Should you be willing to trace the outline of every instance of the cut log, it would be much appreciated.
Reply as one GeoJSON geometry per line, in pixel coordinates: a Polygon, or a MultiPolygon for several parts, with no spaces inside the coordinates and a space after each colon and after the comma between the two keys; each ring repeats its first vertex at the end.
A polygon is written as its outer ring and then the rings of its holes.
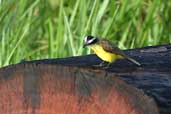
{"type": "Polygon", "coordinates": [[[31,61],[26,62],[26,61],[14,66],[3,68],[0,71],[0,101],[3,100],[0,104],[0,110],[4,109],[5,114],[11,113],[14,108],[22,112],[23,111],[34,114],[45,113],[41,111],[46,111],[46,113],[56,113],[57,109],[62,112],[58,114],[74,113],[87,114],[87,113],[94,114],[104,113],[105,114],[125,114],[125,111],[131,114],[158,114],[155,103],[151,98],[155,99],[159,108],[160,114],[171,114],[171,75],[170,77],[171,69],[171,45],[162,45],[164,46],[146,47],[147,48],[129,50],[125,51],[126,54],[140,62],[143,65],[139,67],[126,60],[121,60],[114,62],[109,69],[105,70],[100,68],[92,67],[92,65],[98,64],[102,61],[97,56],[93,55],[66,58],[56,59],[51,59],[31,61]],[[126,84],[118,78],[121,78],[131,85],[126,84]],[[144,91],[143,92],[135,88],[136,87],[144,91]],[[59,64],[64,65],[64,66],[59,66],[59,64]],[[150,97],[146,96],[145,94],[149,95],[150,97]]]}

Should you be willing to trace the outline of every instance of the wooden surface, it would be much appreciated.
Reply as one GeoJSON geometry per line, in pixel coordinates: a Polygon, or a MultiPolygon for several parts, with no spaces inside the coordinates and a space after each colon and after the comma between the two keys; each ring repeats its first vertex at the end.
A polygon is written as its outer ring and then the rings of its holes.
{"type": "Polygon", "coordinates": [[[144,94],[143,92],[127,84],[121,80],[115,75],[99,70],[94,70],[86,68],[72,67],[63,66],[59,65],[31,64],[20,64],[7,67],[0,70],[0,113],[3,114],[158,114],[158,109],[153,99],[144,94]]]}
{"type": "Polygon", "coordinates": [[[170,114],[171,112],[171,67],[171,45],[164,45],[166,46],[150,47],[125,51],[130,56],[140,62],[143,66],[138,67],[126,60],[120,60],[112,64],[112,68],[105,70],[100,68],[92,67],[92,65],[102,62],[94,55],[90,55],[77,57],[73,57],[61,59],[52,59],[23,62],[17,65],[14,65],[3,68],[0,71],[0,113],[13,114],[51,114],[58,112],[58,114],[76,114],[74,113],[83,114],[97,114],[101,113],[106,114],[125,114],[125,112],[129,112],[131,114],[157,114],[157,109],[155,103],[156,101],[161,114],[170,114]],[[129,85],[122,81],[125,80],[129,85]],[[134,87],[140,88],[138,90],[134,87]]]}

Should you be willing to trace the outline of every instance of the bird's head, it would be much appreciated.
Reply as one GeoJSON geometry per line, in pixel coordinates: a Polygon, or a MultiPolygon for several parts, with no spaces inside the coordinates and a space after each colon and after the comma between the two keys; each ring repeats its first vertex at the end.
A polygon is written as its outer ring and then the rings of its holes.
{"type": "Polygon", "coordinates": [[[86,36],[84,39],[84,43],[83,47],[84,47],[96,44],[97,42],[98,44],[99,39],[97,37],[91,36],[86,36]]]}

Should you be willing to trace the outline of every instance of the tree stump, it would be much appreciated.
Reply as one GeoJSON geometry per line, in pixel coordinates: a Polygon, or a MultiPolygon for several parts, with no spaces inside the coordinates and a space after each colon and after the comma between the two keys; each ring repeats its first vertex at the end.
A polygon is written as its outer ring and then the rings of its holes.
{"type": "Polygon", "coordinates": [[[138,49],[128,50],[124,52],[138,61],[143,65],[139,67],[126,60],[120,60],[112,64],[110,68],[106,70],[100,68],[92,67],[92,65],[98,64],[102,61],[97,56],[93,55],[56,59],[39,60],[33,61],[23,62],[19,64],[6,67],[0,70],[0,113],[11,114],[51,114],[55,113],[60,114],[100,114],[138,114],[158,114],[158,108],[161,114],[171,114],[171,79],[170,75],[171,71],[171,45],[165,45],[163,46],[149,47],[138,49]],[[155,102],[157,102],[157,107],[155,102]]]}

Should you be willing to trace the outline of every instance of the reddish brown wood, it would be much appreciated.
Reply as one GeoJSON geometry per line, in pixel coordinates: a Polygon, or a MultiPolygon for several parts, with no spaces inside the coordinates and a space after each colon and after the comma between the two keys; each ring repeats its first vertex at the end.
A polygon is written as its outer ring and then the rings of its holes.
{"type": "Polygon", "coordinates": [[[118,79],[116,75],[110,74],[104,71],[92,69],[84,68],[73,67],[69,67],[58,65],[32,64],[19,64],[0,69],[0,114],[158,114],[158,110],[156,105],[152,98],[147,96],[141,91],[129,85],[118,79]]]}

